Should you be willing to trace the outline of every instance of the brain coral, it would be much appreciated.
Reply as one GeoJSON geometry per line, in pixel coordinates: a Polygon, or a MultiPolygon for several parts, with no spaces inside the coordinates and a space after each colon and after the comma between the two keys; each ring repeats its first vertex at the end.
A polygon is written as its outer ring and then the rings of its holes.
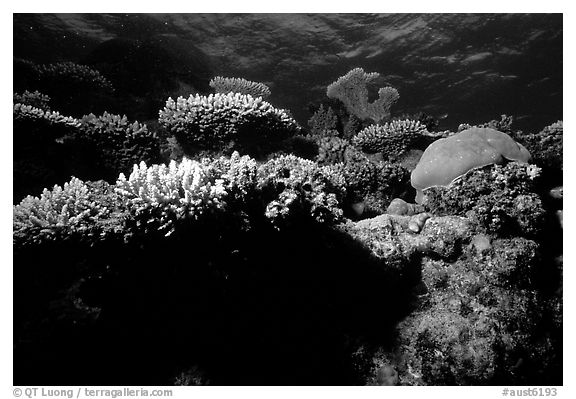
{"type": "Polygon", "coordinates": [[[516,142],[506,134],[490,128],[478,128],[474,127],[446,138],[440,139],[431,144],[424,152],[418,164],[411,175],[411,184],[417,191],[416,202],[420,203],[422,199],[422,189],[434,186],[446,186],[454,180],[471,169],[491,164],[501,164],[505,159],[513,161],[526,162],[530,159],[530,153],[520,144],[516,142]]]}

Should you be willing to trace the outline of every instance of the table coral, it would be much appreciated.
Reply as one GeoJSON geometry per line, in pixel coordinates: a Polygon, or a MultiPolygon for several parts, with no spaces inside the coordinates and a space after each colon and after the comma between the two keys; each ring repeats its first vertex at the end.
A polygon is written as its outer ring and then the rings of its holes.
{"type": "Polygon", "coordinates": [[[428,135],[428,131],[424,125],[417,121],[409,120],[397,120],[381,125],[372,125],[362,130],[352,139],[352,143],[363,151],[369,153],[382,153],[385,159],[397,159],[409,149],[428,135]]]}
{"type": "Polygon", "coordinates": [[[220,150],[224,148],[259,153],[262,147],[266,147],[299,133],[302,129],[293,118],[284,110],[275,108],[270,104],[259,97],[237,93],[230,93],[226,94],[216,93],[208,96],[192,95],[188,98],[178,97],[175,102],[171,97],[166,102],[166,106],[159,114],[159,122],[168,132],[174,136],[189,156],[195,149],[203,149],[220,150]]]}
{"type": "Polygon", "coordinates": [[[256,97],[261,97],[265,99],[271,95],[271,92],[268,86],[262,83],[250,81],[242,78],[229,78],[218,76],[210,81],[209,85],[218,93],[226,94],[230,92],[246,94],[256,97]]]}

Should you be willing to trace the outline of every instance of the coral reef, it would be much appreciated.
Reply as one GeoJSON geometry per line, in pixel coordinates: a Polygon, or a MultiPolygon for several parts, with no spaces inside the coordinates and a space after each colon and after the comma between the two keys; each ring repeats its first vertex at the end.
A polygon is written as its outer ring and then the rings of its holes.
{"type": "Polygon", "coordinates": [[[412,186],[417,190],[416,202],[420,203],[422,199],[422,189],[434,186],[445,186],[458,177],[474,168],[492,164],[502,163],[506,159],[512,161],[527,162],[530,158],[530,153],[521,145],[504,133],[488,128],[470,128],[444,139],[440,139],[431,144],[425,151],[416,167],[412,172],[411,177],[412,186]]]}
{"type": "Polygon", "coordinates": [[[193,154],[195,149],[217,149],[238,150],[256,156],[267,151],[268,147],[300,132],[302,128],[283,110],[277,109],[260,98],[234,93],[222,94],[218,93],[210,96],[191,95],[187,100],[180,96],[175,102],[171,97],[167,100],[165,108],[160,111],[159,123],[174,136],[187,154],[193,154]]]}
{"type": "Polygon", "coordinates": [[[245,94],[254,97],[261,97],[264,99],[268,98],[271,94],[269,87],[262,83],[249,81],[242,78],[229,78],[218,76],[210,81],[209,85],[218,93],[226,94],[231,92],[245,94]]]}
{"type": "Polygon", "coordinates": [[[380,88],[378,92],[378,99],[369,103],[368,94],[368,84],[372,82],[380,76],[377,72],[367,73],[361,68],[355,68],[328,86],[327,91],[327,96],[331,98],[336,98],[343,102],[350,114],[354,115],[361,119],[371,119],[378,123],[390,117],[390,108],[399,98],[398,91],[391,87],[380,88]]]}
{"type": "Polygon", "coordinates": [[[271,94],[266,85],[241,79],[217,77],[210,82],[217,94],[169,98],[157,121],[145,124],[106,112],[70,118],[52,110],[67,100],[76,113],[90,102],[74,106],[75,91],[84,86],[96,98],[113,87],[94,69],[70,63],[43,65],[20,61],[20,69],[28,74],[14,95],[15,181],[20,195],[57,183],[37,196],[20,197],[12,210],[15,269],[15,349],[19,383],[44,372],[56,352],[68,359],[46,375],[60,375],[58,382],[117,383],[125,364],[113,364],[99,375],[88,359],[126,349],[129,383],[213,384],[275,383],[401,385],[558,384],[562,362],[562,254],[556,235],[561,234],[561,214],[562,190],[541,182],[545,172],[562,172],[562,120],[533,135],[513,131],[510,117],[477,126],[462,125],[459,133],[437,132],[438,121],[424,115],[385,122],[399,96],[393,87],[380,88],[376,101],[369,102],[369,87],[379,76],[357,67],[327,88],[328,99],[308,121],[309,131],[302,129],[289,113],[262,100],[271,94]],[[145,345],[155,352],[145,361],[140,349],[145,345]],[[69,79],[70,85],[59,94],[54,86],[69,79]],[[417,203],[408,203],[417,189],[417,203]],[[152,327],[141,330],[142,319],[152,327]]]}

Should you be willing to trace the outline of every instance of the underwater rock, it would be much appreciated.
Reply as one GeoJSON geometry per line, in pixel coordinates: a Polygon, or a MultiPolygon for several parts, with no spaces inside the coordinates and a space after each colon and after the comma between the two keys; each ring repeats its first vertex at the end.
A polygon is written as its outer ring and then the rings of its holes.
{"type": "Polygon", "coordinates": [[[410,216],[419,213],[424,212],[424,208],[422,205],[409,203],[400,198],[394,198],[390,203],[387,209],[386,213],[394,215],[406,215],[410,216]]]}
{"type": "Polygon", "coordinates": [[[399,271],[404,270],[411,265],[414,260],[423,256],[435,256],[447,259],[455,259],[462,251],[462,245],[471,235],[473,231],[473,225],[468,219],[456,216],[432,217],[428,214],[424,213],[412,216],[382,214],[373,218],[339,225],[339,228],[360,242],[371,251],[374,256],[382,261],[384,267],[399,271]]]}
{"type": "Polygon", "coordinates": [[[530,154],[521,144],[517,143],[507,134],[488,128],[470,128],[449,137],[435,141],[425,150],[418,164],[411,174],[411,185],[417,190],[416,203],[422,203],[422,190],[434,186],[447,186],[455,179],[472,169],[491,164],[501,164],[506,159],[511,161],[526,162],[530,159],[530,154]]]}
{"type": "Polygon", "coordinates": [[[487,232],[503,235],[535,236],[543,227],[545,211],[541,199],[536,193],[536,184],[540,175],[540,168],[534,165],[514,162],[505,165],[489,165],[482,168],[474,169],[445,186],[431,187],[423,190],[422,199],[427,210],[435,215],[454,215],[467,216],[487,232]]]}
{"type": "Polygon", "coordinates": [[[377,370],[376,375],[376,380],[379,386],[392,386],[397,385],[399,381],[398,377],[398,373],[393,366],[387,365],[383,365],[377,370]]]}
{"type": "Polygon", "coordinates": [[[399,378],[403,384],[452,385],[468,385],[487,384],[502,379],[519,383],[558,361],[552,354],[557,342],[543,337],[537,326],[544,327],[548,321],[549,309],[556,305],[554,301],[548,302],[537,295],[531,282],[532,268],[537,258],[537,243],[524,239],[497,239],[494,243],[495,252],[485,252],[483,256],[469,257],[464,253],[454,261],[428,257],[422,259],[422,280],[428,288],[428,295],[421,297],[421,306],[398,325],[398,340],[395,346],[396,361],[394,365],[399,372],[399,378]],[[527,362],[519,369],[513,369],[520,362],[527,362]],[[415,381],[414,376],[422,377],[415,381]]]}
{"type": "Polygon", "coordinates": [[[490,240],[490,239],[487,235],[483,234],[478,234],[473,237],[471,243],[474,248],[478,254],[483,254],[490,250],[492,247],[490,240]]]}
{"type": "Polygon", "coordinates": [[[414,215],[411,217],[408,223],[408,230],[409,230],[415,233],[419,233],[421,231],[425,224],[427,219],[429,219],[431,215],[427,213],[419,213],[421,214],[414,215]]]}
{"type": "Polygon", "coordinates": [[[542,168],[551,169],[560,174],[563,169],[563,121],[560,120],[548,126],[538,133],[530,134],[518,134],[518,140],[522,140],[534,158],[532,161],[542,168]]]}

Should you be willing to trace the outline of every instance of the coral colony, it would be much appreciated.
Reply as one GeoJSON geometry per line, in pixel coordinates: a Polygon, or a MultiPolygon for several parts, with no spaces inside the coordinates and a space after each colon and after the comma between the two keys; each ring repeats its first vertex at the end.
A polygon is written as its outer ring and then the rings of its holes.
{"type": "Polygon", "coordinates": [[[368,100],[368,89],[379,75],[356,68],[326,87],[328,100],[313,113],[305,129],[287,111],[272,106],[269,86],[239,78],[214,77],[209,85],[216,93],[167,99],[153,127],[116,114],[80,114],[82,104],[66,105],[72,90],[54,90],[61,85],[105,96],[115,92],[110,82],[95,69],[72,63],[41,65],[21,63],[29,76],[26,90],[14,95],[14,188],[15,352],[17,380],[25,384],[46,384],[46,372],[55,384],[314,384],[423,385],[558,384],[562,360],[562,260],[555,243],[561,235],[561,190],[550,186],[562,173],[562,120],[536,132],[514,131],[509,117],[476,126],[462,125],[459,132],[437,131],[429,118],[394,118],[392,109],[400,94],[392,87],[379,88],[376,100],[368,100]],[[46,362],[55,350],[70,362],[58,364],[51,375],[46,362]],[[121,363],[98,367],[95,358],[123,354],[121,363]]]}

